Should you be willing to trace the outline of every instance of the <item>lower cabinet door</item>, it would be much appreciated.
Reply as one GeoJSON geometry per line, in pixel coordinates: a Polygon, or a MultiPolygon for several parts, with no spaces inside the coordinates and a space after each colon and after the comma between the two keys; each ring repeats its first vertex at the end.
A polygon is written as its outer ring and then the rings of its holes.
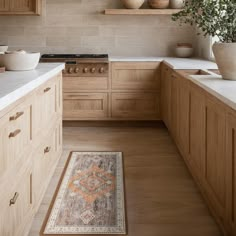
{"type": "Polygon", "coordinates": [[[34,160],[32,178],[33,197],[34,203],[37,209],[39,203],[40,203],[45,192],[47,186],[50,180],[50,175],[52,171],[52,168],[56,162],[57,154],[58,141],[57,135],[58,137],[57,129],[51,131],[49,136],[48,136],[38,148],[33,156],[34,160]]]}
{"type": "Polygon", "coordinates": [[[63,107],[64,105],[63,114],[63,119],[66,120],[74,120],[93,119],[104,118],[108,117],[108,94],[106,93],[64,93],[63,100],[64,100],[63,107]]]}
{"type": "Polygon", "coordinates": [[[221,219],[221,220],[225,219],[226,197],[226,154],[225,150],[226,138],[226,118],[224,106],[220,103],[214,99],[207,99],[206,106],[206,172],[207,192],[208,196],[212,203],[214,208],[221,219]]]}
{"type": "Polygon", "coordinates": [[[176,74],[173,73],[171,76],[171,120],[170,131],[176,143],[178,143],[179,125],[178,112],[179,114],[179,79],[176,74]]]}
{"type": "Polygon", "coordinates": [[[0,196],[1,201],[0,205],[1,209],[0,214],[0,236],[23,236],[23,232],[25,227],[27,227],[27,221],[32,214],[32,177],[30,169],[27,169],[24,173],[20,178],[17,178],[17,174],[15,174],[16,180],[10,180],[8,184],[4,189],[4,193],[1,193],[1,198],[0,196]],[[13,182],[16,181],[16,183],[13,182]]]}
{"type": "Polygon", "coordinates": [[[180,78],[179,83],[179,108],[178,117],[179,125],[178,142],[180,151],[185,159],[187,160],[188,159],[189,151],[189,113],[190,99],[190,95],[189,82],[188,80],[184,78],[180,78]]]}
{"type": "Polygon", "coordinates": [[[193,85],[191,85],[190,92],[190,116],[189,120],[190,136],[190,142],[189,146],[190,160],[189,160],[195,175],[202,180],[204,180],[205,176],[205,166],[206,162],[205,158],[206,138],[205,132],[206,134],[206,113],[205,94],[197,87],[193,85]]]}
{"type": "Polygon", "coordinates": [[[227,220],[229,225],[228,226],[231,230],[233,232],[232,236],[236,234],[236,114],[229,114],[227,118],[227,133],[226,142],[227,160],[226,173],[227,192],[226,190],[227,196],[227,220]]]}
{"type": "Polygon", "coordinates": [[[160,117],[159,99],[158,94],[154,93],[113,93],[112,96],[112,118],[140,119],[144,120],[147,119],[159,119],[160,117]]]}

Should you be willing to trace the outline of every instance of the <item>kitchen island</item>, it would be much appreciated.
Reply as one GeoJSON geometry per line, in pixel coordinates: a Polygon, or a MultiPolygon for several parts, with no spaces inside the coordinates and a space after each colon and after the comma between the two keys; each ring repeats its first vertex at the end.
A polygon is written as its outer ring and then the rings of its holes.
{"type": "Polygon", "coordinates": [[[16,235],[21,236],[26,235],[30,228],[33,217],[37,211],[45,191],[60,157],[62,150],[62,71],[64,68],[64,64],[40,64],[35,70],[22,72],[6,72],[0,75],[0,175],[0,205],[1,209],[0,218],[0,235],[16,235]]]}

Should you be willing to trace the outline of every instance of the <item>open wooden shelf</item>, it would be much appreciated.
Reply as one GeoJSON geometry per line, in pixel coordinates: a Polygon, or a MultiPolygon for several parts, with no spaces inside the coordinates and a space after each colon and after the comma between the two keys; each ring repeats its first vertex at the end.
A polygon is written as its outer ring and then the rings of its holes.
{"type": "Polygon", "coordinates": [[[105,9],[105,10],[104,14],[107,15],[170,15],[176,13],[177,13],[182,10],[180,9],[105,9]]]}

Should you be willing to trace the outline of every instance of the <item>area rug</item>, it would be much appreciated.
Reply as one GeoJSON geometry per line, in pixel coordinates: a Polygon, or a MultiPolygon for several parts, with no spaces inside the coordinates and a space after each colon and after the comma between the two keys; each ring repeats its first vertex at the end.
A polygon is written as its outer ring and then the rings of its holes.
{"type": "Polygon", "coordinates": [[[126,234],[126,222],[124,190],[123,161],[121,152],[72,152],[69,157],[59,183],[41,230],[40,235],[46,236],[51,235],[94,235],[98,234],[115,235],[122,235],[126,234]]]}

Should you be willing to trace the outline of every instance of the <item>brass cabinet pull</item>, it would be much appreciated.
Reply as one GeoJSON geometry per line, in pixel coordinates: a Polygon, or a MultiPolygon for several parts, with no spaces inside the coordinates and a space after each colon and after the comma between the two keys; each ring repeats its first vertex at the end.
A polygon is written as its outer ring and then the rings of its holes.
{"type": "Polygon", "coordinates": [[[21,131],[22,130],[19,129],[15,130],[15,131],[10,133],[9,136],[9,138],[13,138],[17,136],[21,131]]]}
{"type": "Polygon", "coordinates": [[[51,90],[51,88],[49,87],[45,89],[44,88],[44,93],[45,93],[51,90]]]}
{"type": "Polygon", "coordinates": [[[9,120],[11,121],[15,121],[16,120],[24,114],[24,112],[17,112],[15,115],[10,117],[9,120]]]}
{"type": "Polygon", "coordinates": [[[44,150],[44,154],[49,153],[51,149],[51,147],[46,147],[44,150]]]}
{"type": "Polygon", "coordinates": [[[16,191],[12,199],[10,199],[10,201],[9,206],[14,205],[16,202],[19,196],[19,193],[17,192],[16,191]]]}

